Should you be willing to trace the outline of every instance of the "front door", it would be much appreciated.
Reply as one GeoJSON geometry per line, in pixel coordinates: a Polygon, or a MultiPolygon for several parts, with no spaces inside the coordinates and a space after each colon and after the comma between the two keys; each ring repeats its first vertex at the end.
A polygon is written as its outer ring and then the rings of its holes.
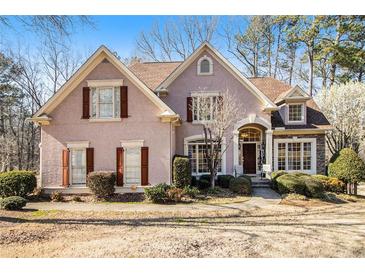
{"type": "Polygon", "coordinates": [[[243,151],[242,149],[243,157],[243,165],[244,173],[247,174],[256,174],[256,144],[252,143],[254,144],[243,144],[243,151]]]}

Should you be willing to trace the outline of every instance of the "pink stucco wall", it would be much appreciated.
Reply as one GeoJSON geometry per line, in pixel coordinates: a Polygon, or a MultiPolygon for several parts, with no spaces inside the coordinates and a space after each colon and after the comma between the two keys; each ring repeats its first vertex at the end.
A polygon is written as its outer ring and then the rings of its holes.
{"type": "MultiPolygon", "coordinates": [[[[202,91],[210,92],[215,91],[228,91],[233,93],[235,97],[243,103],[244,113],[243,117],[239,117],[239,120],[246,118],[251,114],[255,114],[258,116],[270,121],[270,116],[263,112],[263,105],[261,101],[247,89],[211,55],[207,52],[203,52],[168,88],[169,92],[167,97],[162,98],[164,102],[168,104],[175,112],[179,113],[183,121],[182,125],[176,128],[176,153],[180,154],[184,154],[184,138],[195,135],[202,134],[202,127],[199,125],[186,122],[187,106],[186,98],[191,96],[191,92],[202,91]],[[213,59],[213,75],[205,76],[201,76],[197,75],[197,60],[205,54],[213,59]]],[[[233,173],[233,145],[231,142],[226,154],[226,173],[233,173]]],[[[232,136],[227,136],[227,141],[232,136]]]]}
{"type": "Polygon", "coordinates": [[[62,151],[66,146],[67,142],[74,141],[90,141],[90,147],[94,147],[94,170],[115,170],[116,166],[116,147],[120,147],[120,140],[144,140],[144,146],[149,146],[149,180],[150,184],[154,184],[170,181],[170,160],[172,152],[171,150],[173,141],[170,137],[171,127],[170,123],[162,123],[157,116],[160,111],[152,102],[110,63],[101,63],[92,71],[78,87],[74,89],[58,107],[49,114],[53,119],[50,125],[42,127],[41,131],[42,135],[42,181],[43,187],[57,187],[61,185],[62,181],[62,151]],[[87,85],[86,80],[91,80],[106,79],[124,79],[124,85],[128,85],[128,109],[130,117],[124,119],[120,122],[99,122],[95,123],[81,119],[82,113],[82,87],[87,85]]]}

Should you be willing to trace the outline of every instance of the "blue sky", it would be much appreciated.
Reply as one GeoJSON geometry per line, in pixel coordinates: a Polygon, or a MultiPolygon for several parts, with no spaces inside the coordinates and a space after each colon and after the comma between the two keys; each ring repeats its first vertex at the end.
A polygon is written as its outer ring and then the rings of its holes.
{"type": "MultiPolygon", "coordinates": [[[[72,49],[85,57],[90,54],[102,44],[108,46],[111,50],[115,51],[123,58],[136,55],[136,39],[142,31],[149,31],[155,22],[162,24],[175,16],[92,16],[95,26],[94,28],[90,27],[79,27],[71,37],[72,49]]],[[[12,45],[15,49],[18,44],[24,47],[29,47],[30,51],[36,50],[41,41],[35,33],[25,30],[23,26],[17,21],[11,18],[13,29],[5,28],[0,29],[1,41],[6,46],[12,45]]],[[[225,55],[223,42],[221,45],[217,40],[218,49],[225,55]]],[[[218,19],[222,22],[228,19],[228,17],[221,17],[218,19]]]]}

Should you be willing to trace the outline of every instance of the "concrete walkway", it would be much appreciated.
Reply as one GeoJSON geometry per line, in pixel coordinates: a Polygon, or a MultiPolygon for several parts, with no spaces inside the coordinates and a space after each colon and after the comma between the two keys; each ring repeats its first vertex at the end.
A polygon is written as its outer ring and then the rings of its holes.
{"type": "Polygon", "coordinates": [[[61,202],[31,202],[27,204],[26,209],[45,210],[54,210],[77,211],[98,211],[96,212],[105,211],[130,212],[147,212],[145,211],[158,212],[185,211],[202,211],[200,212],[223,210],[236,210],[241,211],[251,209],[273,207],[279,204],[281,200],[280,196],[275,192],[268,188],[254,188],[252,198],[248,201],[240,203],[224,204],[220,204],[188,203],[184,204],[184,203],[172,205],[165,205],[146,203],[83,203],[69,202],[65,203],[61,202]]]}

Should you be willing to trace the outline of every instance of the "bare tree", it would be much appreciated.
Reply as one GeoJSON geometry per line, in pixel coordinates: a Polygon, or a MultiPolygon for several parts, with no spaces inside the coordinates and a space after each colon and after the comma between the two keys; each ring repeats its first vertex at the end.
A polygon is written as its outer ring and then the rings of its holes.
{"type": "Polygon", "coordinates": [[[201,17],[197,16],[186,16],[175,19],[171,19],[161,25],[157,22],[153,25],[150,31],[142,32],[137,40],[137,50],[145,57],[157,61],[170,61],[175,58],[186,59],[199,45],[205,41],[212,41],[217,28],[218,21],[218,17],[210,16],[205,16],[201,17]]]}
{"type": "Polygon", "coordinates": [[[222,156],[231,144],[233,139],[233,132],[232,128],[235,123],[243,114],[244,108],[240,102],[233,93],[228,90],[215,97],[209,97],[202,92],[200,96],[193,98],[191,107],[194,111],[194,115],[199,115],[199,121],[202,127],[204,138],[204,156],[211,176],[211,186],[215,187],[215,180],[222,157],[222,156]],[[225,141],[225,147],[222,146],[225,141]]]}

